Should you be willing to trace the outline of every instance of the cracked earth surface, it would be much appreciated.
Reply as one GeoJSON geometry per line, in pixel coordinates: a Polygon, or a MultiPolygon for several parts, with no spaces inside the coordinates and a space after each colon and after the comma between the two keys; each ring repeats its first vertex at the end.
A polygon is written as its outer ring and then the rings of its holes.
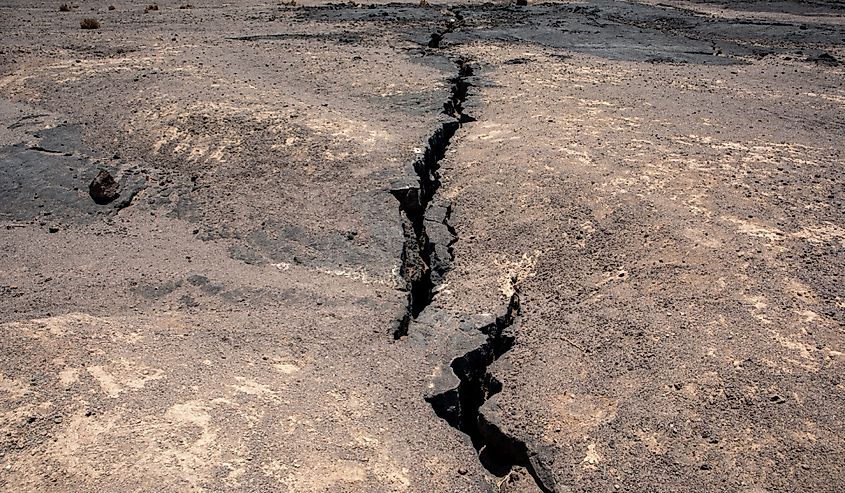
{"type": "Polygon", "coordinates": [[[835,2],[645,2],[473,3],[280,4],[256,2],[160,3],[157,11],[130,3],[57,5],[17,0],[0,6],[0,360],[0,487],[3,491],[530,492],[835,492],[845,489],[843,348],[845,340],[845,177],[842,138],[845,127],[845,8],[835,2]],[[100,29],[80,30],[83,17],[99,18],[100,29]]]}

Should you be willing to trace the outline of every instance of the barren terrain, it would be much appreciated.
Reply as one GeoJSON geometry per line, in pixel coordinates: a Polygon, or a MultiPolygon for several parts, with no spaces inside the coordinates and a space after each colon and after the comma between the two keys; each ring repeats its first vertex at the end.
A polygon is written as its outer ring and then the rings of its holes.
{"type": "Polygon", "coordinates": [[[397,3],[251,2],[73,3],[9,0],[0,9],[0,489],[11,492],[189,491],[310,492],[845,492],[845,5],[840,2],[711,2],[397,3]],[[98,29],[80,29],[85,18],[98,20],[98,29]]]}

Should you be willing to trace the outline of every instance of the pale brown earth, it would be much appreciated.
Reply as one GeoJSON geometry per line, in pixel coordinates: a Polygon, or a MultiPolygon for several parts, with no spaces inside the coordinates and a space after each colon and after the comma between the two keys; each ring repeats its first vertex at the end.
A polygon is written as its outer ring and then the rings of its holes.
{"type": "Polygon", "coordinates": [[[12,492],[187,491],[328,492],[836,492],[845,490],[844,357],[845,347],[845,64],[845,6],[836,2],[613,2],[446,4],[199,3],[167,2],[145,14],[144,4],[82,2],[61,13],[57,4],[16,0],[0,6],[0,413],[0,490],[12,492]],[[118,180],[120,197],[102,206],[89,197],[89,185],[101,168],[118,180]],[[86,16],[101,20],[98,31],[78,28],[86,16]]]}

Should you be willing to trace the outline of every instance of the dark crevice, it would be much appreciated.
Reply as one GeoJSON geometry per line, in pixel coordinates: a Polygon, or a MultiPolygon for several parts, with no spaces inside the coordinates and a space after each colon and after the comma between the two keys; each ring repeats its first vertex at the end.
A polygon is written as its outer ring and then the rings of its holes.
{"type": "Polygon", "coordinates": [[[439,48],[443,38],[444,34],[440,32],[435,32],[431,34],[428,44],[428,48],[439,48]]]}
{"type": "Polygon", "coordinates": [[[447,245],[447,250],[449,254],[449,261],[454,262],[455,258],[455,254],[453,245],[458,242],[459,238],[456,229],[452,226],[450,222],[452,211],[452,206],[450,203],[447,207],[445,215],[443,220],[443,224],[447,229],[447,231],[451,234],[452,238],[447,245]]]}
{"type": "MultiPolygon", "coordinates": [[[[477,348],[453,360],[450,367],[460,382],[457,387],[426,399],[431,405],[437,416],[467,435],[478,453],[479,462],[492,474],[499,477],[507,476],[516,466],[523,467],[543,492],[554,491],[538,474],[536,462],[531,460],[531,453],[524,442],[503,432],[499,427],[487,420],[479,410],[487,400],[502,390],[502,383],[491,374],[488,367],[514,346],[515,338],[512,328],[520,313],[519,294],[516,290],[511,297],[504,314],[491,323],[479,329],[486,337],[485,341],[477,348]]],[[[551,477],[544,470],[543,477],[551,477]]]]}
{"type": "MultiPolygon", "coordinates": [[[[392,334],[396,340],[408,334],[409,326],[432,302],[433,294],[450,263],[455,260],[454,244],[458,241],[458,233],[450,221],[453,210],[449,203],[441,217],[436,214],[426,215],[441,184],[440,164],[454,135],[463,124],[475,121],[464,109],[471,88],[472,67],[466,60],[460,59],[456,61],[458,72],[451,80],[450,97],[444,102],[443,113],[453,119],[440,125],[431,136],[423,154],[414,164],[419,186],[392,190],[400,205],[404,238],[402,257],[402,273],[408,293],[407,310],[392,334]],[[451,238],[444,247],[449,259],[437,258],[437,249],[426,229],[427,220],[431,227],[444,227],[451,238]]],[[[477,330],[486,336],[481,346],[451,361],[451,368],[460,383],[454,388],[426,399],[431,405],[437,416],[467,435],[478,454],[479,461],[492,475],[506,477],[518,467],[524,468],[543,492],[551,492],[552,476],[541,466],[524,442],[504,432],[481,413],[481,408],[488,399],[502,390],[502,383],[487,369],[514,346],[515,338],[512,328],[521,311],[517,281],[512,279],[514,291],[504,312],[491,323],[477,330]]],[[[431,48],[440,48],[445,35],[458,29],[465,22],[460,13],[454,11],[443,29],[433,33],[427,45],[431,48]]]]}
{"type": "Polygon", "coordinates": [[[469,88],[473,85],[465,79],[473,75],[472,67],[461,59],[458,63],[459,74],[452,79],[451,97],[444,105],[444,113],[453,117],[462,123],[475,121],[476,120],[464,112],[463,103],[466,101],[469,88]]]}
{"type": "MultiPolygon", "coordinates": [[[[471,83],[465,79],[472,76],[472,70],[466,60],[457,60],[458,75],[450,80],[452,84],[450,97],[444,105],[444,113],[454,119],[441,123],[429,138],[424,152],[414,164],[414,169],[418,179],[418,186],[390,191],[398,201],[401,214],[404,239],[401,261],[401,275],[405,282],[408,293],[407,312],[393,331],[394,340],[407,335],[409,324],[432,302],[435,286],[434,279],[441,279],[449,262],[454,259],[453,252],[449,251],[451,259],[435,259],[436,254],[435,247],[426,230],[426,213],[441,184],[439,169],[441,160],[445,157],[452,138],[463,123],[474,121],[472,117],[465,114],[463,106],[471,83]]],[[[457,238],[454,228],[446,223],[451,212],[450,206],[443,224],[451,234],[457,238]]]]}
{"type": "Polygon", "coordinates": [[[430,36],[427,46],[430,48],[441,48],[441,43],[446,35],[453,32],[458,29],[463,25],[464,21],[462,14],[458,11],[454,11],[450,13],[453,15],[445,24],[443,29],[433,32],[430,36]]]}
{"type": "Polygon", "coordinates": [[[32,146],[27,149],[34,151],[46,153],[51,154],[64,154],[71,155],[64,151],[60,151],[48,149],[44,148],[40,146],[32,146]]]}

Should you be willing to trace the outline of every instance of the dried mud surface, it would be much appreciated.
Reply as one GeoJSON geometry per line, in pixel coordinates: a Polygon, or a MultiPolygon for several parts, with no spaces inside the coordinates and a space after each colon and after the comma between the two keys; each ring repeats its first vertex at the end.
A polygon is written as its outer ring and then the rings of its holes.
{"type": "Polygon", "coordinates": [[[845,490],[843,347],[845,342],[845,159],[841,142],[845,128],[845,7],[836,2],[611,2],[402,4],[159,3],[157,10],[130,3],[60,5],[16,0],[0,6],[0,443],[0,490],[12,492],[128,491],[393,492],[833,492],[845,490]],[[80,30],[81,18],[98,18],[101,28],[80,30]]]}

